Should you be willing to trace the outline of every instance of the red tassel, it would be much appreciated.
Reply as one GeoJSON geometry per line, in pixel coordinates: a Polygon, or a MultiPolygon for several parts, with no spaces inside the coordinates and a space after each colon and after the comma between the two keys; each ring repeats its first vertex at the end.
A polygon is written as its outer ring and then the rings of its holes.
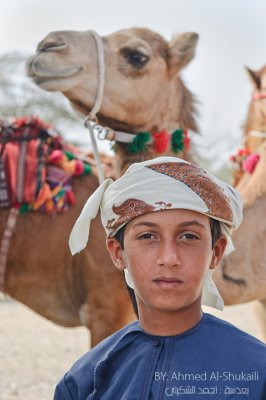
{"type": "Polygon", "coordinates": [[[76,203],[76,199],[74,194],[72,190],[68,190],[66,193],[66,199],[67,203],[72,204],[70,205],[75,205],[76,203]]]}
{"type": "Polygon", "coordinates": [[[253,173],[259,160],[260,160],[260,155],[257,153],[252,153],[254,154],[250,154],[243,162],[242,167],[243,165],[243,170],[251,174],[253,173]]]}
{"type": "Polygon", "coordinates": [[[157,132],[152,134],[153,140],[153,145],[154,149],[156,152],[161,154],[165,152],[168,148],[170,139],[170,135],[168,131],[164,130],[165,131],[157,132]]]}
{"type": "Polygon", "coordinates": [[[190,146],[191,139],[190,138],[188,135],[188,131],[185,129],[184,131],[183,129],[184,143],[184,148],[187,150],[189,150],[190,146]]]}

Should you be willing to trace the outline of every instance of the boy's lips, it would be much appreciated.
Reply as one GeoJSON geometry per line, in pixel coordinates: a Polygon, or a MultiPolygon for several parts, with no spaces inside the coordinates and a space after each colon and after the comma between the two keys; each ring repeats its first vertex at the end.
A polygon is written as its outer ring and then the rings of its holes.
{"type": "Polygon", "coordinates": [[[163,288],[175,288],[179,286],[184,283],[182,280],[174,277],[159,277],[152,280],[160,287],[163,288]]]}

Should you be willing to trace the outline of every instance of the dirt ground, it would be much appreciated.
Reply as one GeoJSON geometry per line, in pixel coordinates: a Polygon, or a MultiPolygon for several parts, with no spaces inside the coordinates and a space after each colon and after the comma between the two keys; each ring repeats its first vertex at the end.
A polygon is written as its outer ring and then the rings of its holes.
{"type": "MultiPolygon", "coordinates": [[[[0,400],[52,400],[55,385],[58,380],[77,358],[81,356],[87,350],[89,342],[89,335],[85,328],[62,328],[41,317],[21,304],[2,296],[0,300],[0,400]]],[[[227,307],[223,313],[216,311],[215,315],[235,324],[240,328],[258,337],[258,333],[251,303],[246,305],[233,306],[227,307]]],[[[211,308],[205,311],[211,312],[211,308]]]]}

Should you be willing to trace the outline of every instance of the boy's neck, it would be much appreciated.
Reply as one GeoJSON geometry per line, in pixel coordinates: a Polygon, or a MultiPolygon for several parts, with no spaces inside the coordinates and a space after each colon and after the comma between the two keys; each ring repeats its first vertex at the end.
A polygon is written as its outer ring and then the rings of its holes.
{"type": "Polygon", "coordinates": [[[198,305],[197,303],[192,306],[180,310],[174,311],[169,311],[169,312],[160,310],[148,309],[143,310],[139,309],[139,314],[140,326],[146,333],[157,336],[172,336],[180,334],[185,332],[191,329],[201,320],[203,313],[200,303],[198,305]]]}

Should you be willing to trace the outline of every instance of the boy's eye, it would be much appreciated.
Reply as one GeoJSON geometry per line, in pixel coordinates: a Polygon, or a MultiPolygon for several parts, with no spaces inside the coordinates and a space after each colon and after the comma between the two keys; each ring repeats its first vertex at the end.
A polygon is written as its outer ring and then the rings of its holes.
{"type": "Polygon", "coordinates": [[[188,240],[197,240],[199,239],[198,236],[195,235],[191,233],[186,233],[182,235],[182,238],[184,238],[188,240]]]}
{"type": "Polygon", "coordinates": [[[153,239],[154,237],[154,235],[150,233],[145,233],[141,235],[137,238],[141,240],[153,239]]]}

